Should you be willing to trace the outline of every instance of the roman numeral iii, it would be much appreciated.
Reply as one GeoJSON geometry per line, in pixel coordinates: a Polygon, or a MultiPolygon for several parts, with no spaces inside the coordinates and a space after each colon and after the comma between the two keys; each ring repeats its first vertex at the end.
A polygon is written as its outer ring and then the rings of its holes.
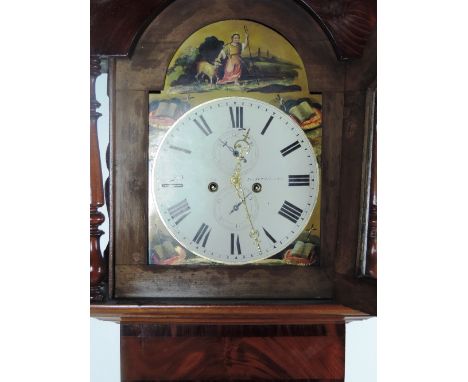
{"type": "Polygon", "coordinates": [[[208,231],[209,227],[207,224],[203,223],[202,224],[198,230],[193,240],[195,243],[200,244],[200,243],[203,238],[202,247],[205,247],[206,244],[208,239],[211,232],[211,229],[209,230],[208,231]]]}
{"type": "Polygon", "coordinates": [[[202,132],[207,136],[211,134],[212,132],[212,131],[205,120],[203,116],[198,117],[200,118],[201,122],[196,119],[194,119],[195,124],[199,127],[202,132]]]}
{"type": "Polygon", "coordinates": [[[282,216],[291,221],[296,224],[298,220],[299,219],[303,211],[303,210],[298,207],[287,201],[285,201],[280,209],[278,213],[282,216]]]}
{"type": "Polygon", "coordinates": [[[309,186],[310,184],[310,175],[308,174],[306,175],[289,175],[288,178],[288,185],[291,186],[309,186]]]}
{"type": "Polygon", "coordinates": [[[185,199],[171,207],[168,208],[168,211],[172,219],[177,219],[175,223],[176,225],[180,223],[184,218],[190,214],[190,207],[188,204],[186,199],[185,199]]]}
{"type": "Polygon", "coordinates": [[[234,111],[233,107],[229,107],[231,120],[232,126],[234,128],[239,128],[243,129],[243,107],[236,106],[234,111]]]}

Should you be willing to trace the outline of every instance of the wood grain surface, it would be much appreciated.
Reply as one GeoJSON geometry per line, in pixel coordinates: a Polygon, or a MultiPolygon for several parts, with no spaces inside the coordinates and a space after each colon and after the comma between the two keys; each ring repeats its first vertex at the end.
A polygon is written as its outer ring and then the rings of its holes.
{"type": "Polygon", "coordinates": [[[340,305],[325,303],[312,304],[306,301],[293,301],[273,302],[254,300],[249,303],[245,301],[241,303],[230,300],[162,300],[158,302],[141,300],[130,300],[116,304],[91,305],[91,317],[122,323],[156,323],[203,324],[221,324],[225,325],[240,324],[284,324],[297,325],[335,323],[343,323],[367,318],[368,316],[359,311],[340,305]]]}
{"type": "Polygon", "coordinates": [[[322,95],[323,103],[322,107],[323,113],[322,160],[321,185],[322,189],[321,212],[321,227],[326,227],[321,233],[321,265],[332,273],[337,243],[337,236],[339,213],[340,183],[340,171],[342,146],[341,146],[343,122],[343,112],[344,96],[342,92],[324,92],[322,95]]]}
{"type": "Polygon", "coordinates": [[[149,325],[121,325],[121,372],[123,381],[173,381],[222,380],[226,381],[239,380],[298,380],[323,379],[344,380],[344,324],[335,325],[297,326],[262,326],[211,326],[149,325]]]}
{"type": "Polygon", "coordinates": [[[147,173],[148,163],[148,130],[147,126],[148,112],[148,94],[143,90],[138,91],[116,91],[115,100],[115,127],[112,132],[114,145],[112,154],[113,158],[112,174],[114,181],[113,215],[114,221],[114,238],[115,264],[147,264],[147,209],[148,177],[147,173]]]}
{"type": "Polygon", "coordinates": [[[192,297],[246,299],[258,298],[281,299],[290,298],[331,299],[333,291],[333,282],[322,267],[301,267],[290,265],[272,267],[272,266],[246,265],[238,266],[221,265],[209,266],[185,266],[163,267],[147,265],[116,265],[115,270],[115,298],[175,298],[192,297]]]}

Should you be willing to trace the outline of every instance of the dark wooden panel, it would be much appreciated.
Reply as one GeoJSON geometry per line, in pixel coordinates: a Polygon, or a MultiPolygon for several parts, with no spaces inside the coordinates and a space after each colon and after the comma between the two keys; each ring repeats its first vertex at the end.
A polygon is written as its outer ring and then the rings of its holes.
{"type": "Polygon", "coordinates": [[[319,267],[300,267],[287,265],[278,267],[250,265],[236,266],[225,266],[221,265],[206,267],[192,266],[172,267],[116,265],[116,278],[115,293],[116,298],[166,297],[173,298],[193,297],[218,298],[268,298],[272,299],[289,298],[303,298],[328,299],[332,297],[332,283],[324,270],[319,267]]]}
{"type": "Polygon", "coordinates": [[[375,280],[356,277],[356,264],[359,259],[359,239],[360,215],[362,187],[362,174],[364,155],[364,138],[366,127],[366,97],[370,86],[376,87],[376,37],[374,33],[361,59],[347,64],[347,70],[345,86],[344,101],[340,184],[340,197],[338,235],[335,263],[335,301],[373,315],[377,314],[377,284],[375,280]]]}
{"type": "Polygon", "coordinates": [[[335,259],[335,272],[342,274],[354,275],[358,248],[359,226],[359,215],[361,191],[361,172],[363,156],[364,132],[366,91],[354,92],[345,92],[344,105],[341,169],[340,177],[341,181],[339,228],[338,236],[339,243],[335,259]]]}
{"type": "Polygon", "coordinates": [[[335,325],[331,324],[323,325],[213,325],[190,325],[138,324],[121,324],[121,336],[126,336],[143,338],[158,337],[268,337],[272,337],[285,336],[289,337],[304,336],[317,336],[334,335],[344,337],[345,333],[345,329],[344,325],[335,325]]]}
{"type": "MultiPolygon", "coordinates": [[[[327,37],[315,20],[301,7],[295,1],[271,0],[199,0],[190,2],[176,1],[168,7],[148,26],[138,44],[147,43],[156,43],[162,38],[167,41],[177,41],[184,40],[187,36],[187,31],[196,30],[210,23],[222,20],[233,19],[246,19],[256,21],[275,28],[278,32],[300,42],[308,40],[319,41],[328,41],[327,37]],[[303,28],[299,24],[306,25],[309,33],[304,33],[303,28]],[[164,20],[177,20],[177,23],[168,23],[164,20]],[[199,10],[210,10],[205,12],[199,10]],[[186,27],[191,24],[191,28],[186,27]]],[[[145,57],[151,51],[137,53],[145,57]]]]}
{"type": "Polygon", "coordinates": [[[321,231],[321,265],[328,268],[333,266],[333,261],[336,249],[338,222],[340,181],[341,148],[341,140],[343,121],[343,93],[332,93],[326,92],[322,94],[323,98],[323,126],[322,149],[322,186],[321,227],[327,227],[321,231]]]}
{"type": "Polygon", "coordinates": [[[377,32],[375,29],[367,42],[366,48],[363,53],[362,58],[347,63],[346,74],[345,89],[349,91],[354,90],[366,90],[372,83],[376,81],[377,75],[377,32]]]}
{"type": "Polygon", "coordinates": [[[148,94],[143,91],[116,91],[115,98],[115,128],[113,132],[114,143],[113,186],[114,196],[113,200],[114,214],[114,238],[115,264],[145,264],[147,251],[147,203],[148,131],[147,127],[148,105],[148,94]]]}
{"type": "Polygon", "coordinates": [[[138,7],[133,0],[91,0],[90,5],[90,42],[91,54],[125,56],[129,54],[139,36],[147,25],[149,21],[158,14],[169,4],[175,0],[138,0],[138,7]]]}
{"type": "Polygon", "coordinates": [[[323,325],[316,327],[301,327],[297,328],[284,326],[248,327],[239,326],[226,328],[218,327],[207,328],[194,326],[189,327],[140,325],[136,326],[121,325],[121,360],[122,380],[128,381],[169,380],[175,381],[180,380],[190,381],[201,380],[299,380],[322,379],[344,380],[344,324],[340,325],[323,325]]]}
{"type": "Polygon", "coordinates": [[[335,293],[334,300],[342,304],[359,310],[373,316],[377,316],[377,280],[369,278],[358,278],[354,276],[343,275],[337,274],[335,279],[334,286],[335,287],[334,292],[335,293]]]}
{"type": "Polygon", "coordinates": [[[375,280],[367,280],[356,277],[356,263],[359,256],[358,250],[360,205],[361,195],[361,173],[363,156],[364,134],[366,91],[345,91],[344,105],[341,170],[340,180],[341,184],[337,249],[334,261],[335,275],[334,297],[337,302],[373,315],[377,313],[376,294],[376,285],[375,280]]]}

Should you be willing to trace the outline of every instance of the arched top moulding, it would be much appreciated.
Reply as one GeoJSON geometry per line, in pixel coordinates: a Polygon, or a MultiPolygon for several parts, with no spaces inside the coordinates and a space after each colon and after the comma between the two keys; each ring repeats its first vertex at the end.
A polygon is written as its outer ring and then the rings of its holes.
{"type": "MultiPolygon", "coordinates": [[[[181,0],[91,0],[91,30],[90,41],[91,55],[108,56],[131,56],[134,49],[140,37],[153,20],[172,4],[181,0]]],[[[303,8],[313,17],[324,32],[333,47],[337,59],[344,61],[361,57],[367,42],[376,27],[376,0],[282,0],[283,3],[287,1],[303,8]]]]}

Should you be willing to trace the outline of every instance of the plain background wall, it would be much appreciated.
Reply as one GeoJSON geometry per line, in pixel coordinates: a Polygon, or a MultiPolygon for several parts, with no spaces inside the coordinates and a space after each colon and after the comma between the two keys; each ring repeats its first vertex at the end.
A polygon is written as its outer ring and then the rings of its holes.
{"type": "MultiPolygon", "coordinates": [[[[376,318],[351,323],[346,325],[346,357],[345,382],[376,382],[376,318]]],[[[91,346],[91,382],[115,382],[120,381],[120,356],[119,325],[112,323],[91,319],[90,324],[91,346]]],[[[101,154],[101,161],[104,181],[108,176],[108,171],[105,164],[105,151],[109,141],[108,97],[106,91],[107,74],[98,77],[96,85],[97,100],[102,104],[98,111],[102,114],[98,121],[98,132],[101,154]]],[[[101,238],[101,246],[103,251],[108,240],[108,217],[105,208],[100,209],[106,216],[106,222],[101,227],[106,233],[101,238]]]]}

